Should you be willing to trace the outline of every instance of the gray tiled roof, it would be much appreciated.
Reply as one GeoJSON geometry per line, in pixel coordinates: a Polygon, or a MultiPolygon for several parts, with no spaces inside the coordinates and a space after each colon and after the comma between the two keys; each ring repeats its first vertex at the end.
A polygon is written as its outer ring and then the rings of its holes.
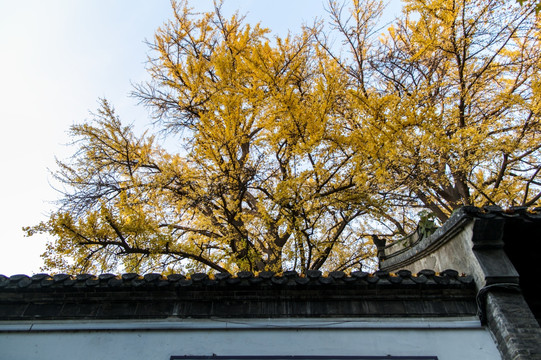
{"type": "Polygon", "coordinates": [[[54,275],[40,274],[32,276],[16,275],[10,277],[0,276],[0,320],[16,321],[98,319],[201,318],[217,317],[230,318],[351,317],[425,317],[474,316],[477,310],[475,300],[475,285],[471,276],[463,276],[450,269],[437,274],[430,270],[424,270],[415,275],[404,269],[394,274],[382,271],[371,274],[356,272],[349,274],[335,271],[324,277],[319,271],[309,271],[304,277],[292,271],[276,274],[264,271],[256,276],[249,272],[240,272],[234,277],[227,274],[209,275],[198,273],[187,276],[176,274],[165,276],[158,274],[125,274],[121,275],[105,274],[97,276],[82,274],[74,276],[63,274],[54,275]]]}
{"type": "Polygon", "coordinates": [[[386,271],[377,271],[372,274],[360,271],[353,272],[349,274],[339,271],[332,272],[325,276],[319,271],[310,270],[303,277],[294,271],[287,271],[281,274],[270,272],[261,272],[256,275],[246,271],[239,272],[236,277],[226,273],[220,273],[210,276],[204,273],[195,273],[187,276],[180,274],[174,274],[166,276],[156,273],[141,275],[134,273],[126,273],[121,275],[109,274],[94,275],[88,274],[69,275],[65,274],[50,275],[46,274],[37,274],[32,276],[22,275],[15,275],[8,277],[0,274],[0,291],[15,289],[27,289],[90,288],[129,288],[150,287],[189,288],[212,287],[233,287],[237,286],[246,287],[315,287],[319,286],[342,287],[394,287],[423,285],[428,286],[466,286],[472,284],[473,280],[471,276],[460,275],[454,270],[446,270],[438,274],[431,270],[423,270],[414,276],[409,270],[401,270],[392,274],[386,271]]]}
{"type": "Polygon", "coordinates": [[[462,215],[460,216],[467,216],[479,218],[492,218],[496,217],[509,218],[515,218],[532,219],[541,220],[541,207],[534,208],[522,207],[514,207],[507,209],[503,209],[497,206],[487,206],[480,208],[472,206],[464,206],[456,211],[462,215]]]}

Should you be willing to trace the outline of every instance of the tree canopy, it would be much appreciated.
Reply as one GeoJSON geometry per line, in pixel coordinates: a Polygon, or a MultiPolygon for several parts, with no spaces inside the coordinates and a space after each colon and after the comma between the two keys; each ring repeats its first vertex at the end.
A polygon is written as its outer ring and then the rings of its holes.
{"type": "Polygon", "coordinates": [[[154,135],[136,135],[131,126],[124,126],[106,99],[92,121],[70,129],[79,149],[70,161],[59,161],[55,176],[65,187],[57,210],[43,223],[26,229],[28,233],[45,232],[53,236],[44,255],[46,268],[68,271],[216,271],[346,270],[363,265],[373,266],[373,234],[393,240],[414,230],[421,210],[443,222],[462,205],[537,206],[541,201],[541,134],[540,21],[533,5],[514,6],[497,0],[405,0],[403,15],[384,32],[376,24],[385,7],[377,0],[354,0],[349,3],[328,2],[329,18],[281,39],[259,25],[247,24],[239,14],[225,18],[218,3],[213,13],[193,14],[186,2],[173,3],[173,18],[156,31],[149,63],[150,82],[137,85],[134,92],[166,134],[182,137],[185,151],[176,155],[159,146],[154,135]]]}

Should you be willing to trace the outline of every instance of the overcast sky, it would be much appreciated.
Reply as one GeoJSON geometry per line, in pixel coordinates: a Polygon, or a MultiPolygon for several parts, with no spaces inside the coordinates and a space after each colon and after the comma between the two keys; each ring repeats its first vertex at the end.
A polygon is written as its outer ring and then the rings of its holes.
{"type": "MultiPolygon", "coordinates": [[[[40,255],[45,250],[46,236],[24,237],[21,227],[36,224],[47,219],[59,195],[51,186],[50,170],[55,170],[55,158],[65,159],[75,150],[65,145],[70,142],[67,132],[70,126],[90,118],[90,112],[97,108],[99,98],[106,98],[114,105],[123,122],[136,124],[137,128],[150,127],[146,109],[136,105],[136,100],[128,97],[133,85],[146,79],[145,62],[148,50],[144,39],[151,40],[154,32],[171,14],[170,0],[0,0],[0,118],[2,129],[0,133],[0,153],[2,157],[0,183],[0,274],[39,274],[42,263],[40,255]]],[[[225,0],[226,15],[237,9],[242,13],[247,13],[247,21],[251,23],[260,22],[280,35],[298,31],[303,23],[311,23],[315,17],[325,15],[323,0],[225,0]]],[[[212,0],[192,0],[191,5],[202,11],[212,9],[212,0]]],[[[397,12],[398,1],[394,0],[388,14],[397,12]]]]}

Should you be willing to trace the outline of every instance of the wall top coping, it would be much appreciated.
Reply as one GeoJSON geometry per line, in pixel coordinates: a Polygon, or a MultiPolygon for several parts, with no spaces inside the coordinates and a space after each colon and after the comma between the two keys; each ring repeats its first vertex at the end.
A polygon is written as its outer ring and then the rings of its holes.
{"type": "Polygon", "coordinates": [[[432,234],[426,237],[420,237],[415,233],[403,239],[384,246],[378,246],[378,255],[380,262],[380,268],[389,271],[406,266],[430,254],[455,237],[469,224],[476,223],[480,225],[472,239],[475,248],[503,248],[503,233],[502,224],[506,221],[533,222],[541,224],[541,208],[516,207],[505,210],[496,206],[489,206],[481,208],[470,206],[465,206],[456,210],[447,221],[432,234]]]}
{"type": "Polygon", "coordinates": [[[377,271],[371,274],[363,271],[355,271],[349,274],[341,271],[330,272],[326,277],[319,271],[309,271],[305,274],[299,274],[293,270],[278,274],[271,272],[260,272],[259,274],[243,271],[234,276],[224,273],[211,275],[204,273],[196,273],[189,275],[178,274],[164,275],[156,273],[141,275],[135,273],[94,275],[90,274],[80,274],[76,275],[60,274],[13,275],[9,277],[0,274],[0,292],[42,292],[63,290],[122,289],[147,289],[152,288],[165,290],[169,289],[202,290],[222,290],[243,288],[250,289],[275,289],[338,288],[409,288],[417,286],[468,287],[473,284],[473,278],[450,269],[438,273],[427,269],[414,274],[407,270],[400,270],[394,273],[386,271],[377,271]]]}

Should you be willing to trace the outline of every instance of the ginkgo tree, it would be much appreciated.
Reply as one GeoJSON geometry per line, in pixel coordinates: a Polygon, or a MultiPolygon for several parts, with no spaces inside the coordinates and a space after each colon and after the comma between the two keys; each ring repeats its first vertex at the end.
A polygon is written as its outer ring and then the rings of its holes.
{"type": "MultiPolygon", "coordinates": [[[[350,129],[356,151],[364,159],[371,158],[374,171],[384,175],[384,184],[392,187],[390,203],[412,209],[420,206],[429,210],[441,221],[445,221],[456,208],[464,205],[530,206],[538,205],[541,194],[539,184],[541,136],[539,118],[539,87],[540,46],[539,19],[533,6],[516,7],[502,1],[482,0],[409,0],[404,2],[404,16],[389,27],[388,33],[376,39],[364,29],[374,13],[358,2],[354,2],[354,10],[349,18],[340,17],[340,7],[334,2],[331,9],[338,29],[353,56],[334,57],[351,79],[345,121],[350,129]]],[[[388,224],[400,227],[400,217],[393,217],[388,224]]],[[[325,38],[320,36],[320,41],[325,45],[325,38]]],[[[324,47],[332,54],[331,46],[324,47]]]]}
{"type": "Polygon", "coordinates": [[[79,149],[70,161],[59,161],[55,177],[64,187],[58,210],[44,223],[25,229],[30,233],[46,232],[53,236],[44,255],[46,268],[67,271],[216,271],[346,270],[373,262],[374,252],[370,234],[397,238],[415,229],[418,211],[428,209],[443,222],[460,205],[535,206],[541,197],[539,119],[539,22],[532,7],[509,6],[499,1],[406,1],[403,16],[382,35],[376,25],[384,8],[379,1],[353,1],[345,4],[329,1],[330,28],[320,23],[281,39],[259,25],[246,24],[239,14],[225,19],[218,3],[213,13],[192,14],[187,2],[173,3],[173,19],[156,31],[149,63],[150,82],[138,85],[134,92],[165,132],[183,137],[185,151],[175,155],[160,147],[152,134],[136,135],[131,127],[123,125],[110,104],[104,100],[93,121],[70,129],[79,149]]]}

